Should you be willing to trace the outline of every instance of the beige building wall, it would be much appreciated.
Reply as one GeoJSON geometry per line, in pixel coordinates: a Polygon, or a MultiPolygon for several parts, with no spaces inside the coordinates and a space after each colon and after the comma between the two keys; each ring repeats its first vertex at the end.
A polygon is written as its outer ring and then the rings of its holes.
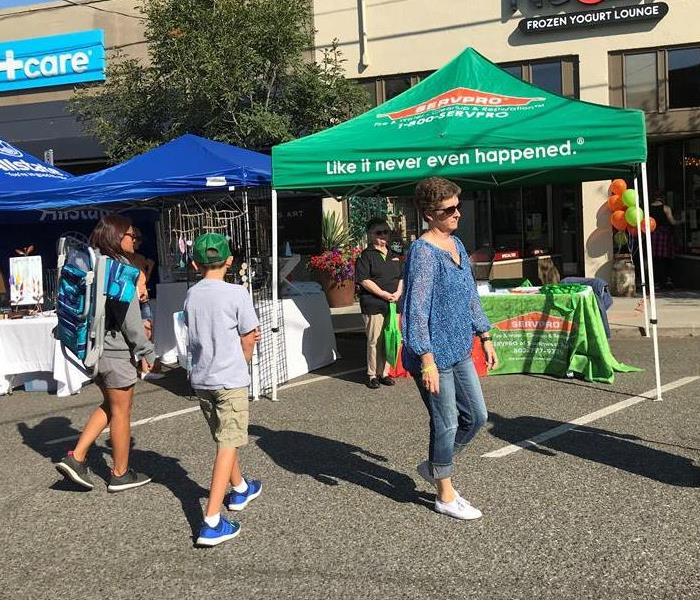
{"type": "MultiPolygon", "coordinates": [[[[320,51],[336,38],[346,59],[347,76],[351,78],[373,77],[438,69],[467,46],[472,46],[495,63],[513,62],[576,54],[579,60],[580,99],[605,105],[610,102],[608,54],[613,51],[700,42],[700,0],[668,0],[670,13],[658,23],[641,23],[616,26],[599,26],[590,30],[578,30],[554,34],[522,35],[516,27],[520,19],[538,14],[549,15],[557,13],[545,0],[543,8],[538,10],[530,0],[520,0],[520,11],[512,14],[510,0],[315,0],[316,50],[320,51]],[[357,12],[364,6],[364,18],[357,12]],[[362,54],[360,41],[365,42],[362,54]]],[[[610,225],[599,210],[606,198],[606,182],[583,184],[583,215],[585,270],[587,276],[598,276],[609,279],[613,251],[610,225]]],[[[640,0],[606,0],[605,8],[643,4],[640,0]]],[[[566,12],[591,9],[573,0],[564,7],[566,12]]]]}
{"type": "MultiPolygon", "coordinates": [[[[63,2],[31,5],[0,11],[0,41],[8,41],[99,29],[104,29],[108,65],[111,52],[120,48],[127,56],[146,57],[146,46],[144,42],[144,30],[138,9],[139,0],[110,0],[96,4],[80,6],[85,0],[77,0],[76,5],[67,5],[63,2]]],[[[72,94],[72,88],[51,88],[47,87],[14,93],[0,94],[0,106],[45,102],[69,99],[72,94]]]]}

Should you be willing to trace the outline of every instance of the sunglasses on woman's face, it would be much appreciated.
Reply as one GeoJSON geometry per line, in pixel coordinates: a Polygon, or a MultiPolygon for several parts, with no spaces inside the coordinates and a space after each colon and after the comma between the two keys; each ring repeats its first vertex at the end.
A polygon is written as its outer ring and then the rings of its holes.
{"type": "Polygon", "coordinates": [[[385,229],[381,229],[383,230],[376,230],[372,233],[375,235],[389,235],[390,231],[391,230],[385,229]]]}
{"type": "Polygon", "coordinates": [[[462,206],[462,202],[460,200],[457,204],[452,206],[441,209],[437,209],[433,212],[440,214],[442,216],[449,217],[453,215],[456,211],[460,211],[462,206]]]}
{"type": "Polygon", "coordinates": [[[130,237],[133,241],[140,239],[134,233],[130,232],[126,232],[124,235],[124,237],[130,237]]]}

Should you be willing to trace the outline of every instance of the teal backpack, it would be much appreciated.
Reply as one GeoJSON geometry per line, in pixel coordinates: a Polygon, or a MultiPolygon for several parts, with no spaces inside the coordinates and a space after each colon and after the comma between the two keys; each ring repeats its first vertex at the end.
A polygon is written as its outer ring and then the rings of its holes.
{"type": "Polygon", "coordinates": [[[68,237],[59,239],[58,254],[58,278],[56,310],[58,319],[55,337],[80,360],[88,372],[94,375],[104,344],[106,310],[107,300],[129,304],[135,295],[139,269],[133,266],[104,256],[83,242],[68,237]]]}

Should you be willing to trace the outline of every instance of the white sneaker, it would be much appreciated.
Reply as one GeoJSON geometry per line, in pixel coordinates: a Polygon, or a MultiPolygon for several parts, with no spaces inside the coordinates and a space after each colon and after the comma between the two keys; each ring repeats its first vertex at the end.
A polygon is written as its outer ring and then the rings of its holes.
{"type": "Polygon", "coordinates": [[[448,503],[443,502],[438,499],[435,500],[435,508],[436,512],[447,515],[460,520],[472,520],[481,518],[482,514],[480,510],[474,507],[467,501],[457,494],[454,500],[448,503]]]}
{"type": "Polygon", "coordinates": [[[416,469],[419,475],[427,482],[433,487],[437,487],[435,478],[432,476],[429,461],[424,461],[417,465],[416,469]]]}

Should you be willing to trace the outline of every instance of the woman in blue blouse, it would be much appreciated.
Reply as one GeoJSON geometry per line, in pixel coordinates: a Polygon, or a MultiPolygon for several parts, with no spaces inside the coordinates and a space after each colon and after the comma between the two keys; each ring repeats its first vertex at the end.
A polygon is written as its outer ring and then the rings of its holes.
{"type": "Polygon", "coordinates": [[[415,192],[416,205],[429,227],[428,231],[411,246],[406,260],[403,329],[403,364],[413,375],[430,417],[429,460],[417,466],[419,474],[437,488],[435,511],[460,519],[475,519],[481,517],[481,512],[461,497],[452,484],[454,455],[465,448],[486,421],[487,413],[478,376],[471,359],[474,335],[480,336],[489,369],[498,367],[497,356],[489,334],[490,324],[482,309],[466,250],[460,240],[453,235],[458,226],[460,215],[459,186],[445,179],[433,177],[419,182],[415,192]]]}

